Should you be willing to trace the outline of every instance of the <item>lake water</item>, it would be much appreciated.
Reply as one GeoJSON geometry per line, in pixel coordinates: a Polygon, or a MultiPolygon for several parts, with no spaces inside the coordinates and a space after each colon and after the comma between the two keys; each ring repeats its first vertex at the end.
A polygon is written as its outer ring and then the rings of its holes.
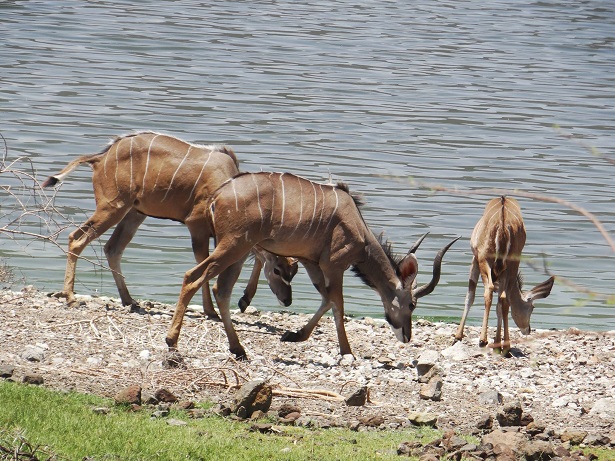
{"type": "MultiPolygon", "coordinates": [[[[464,237],[446,254],[441,283],[433,294],[420,300],[416,316],[459,318],[462,311],[470,263],[469,236],[491,194],[433,193],[429,185],[464,191],[491,187],[553,196],[592,211],[613,236],[615,224],[615,159],[615,4],[611,1],[435,1],[408,2],[316,1],[166,1],[11,1],[0,2],[0,131],[8,145],[8,162],[22,156],[19,167],[32,165],[41,181],[78,155],[99,151],[113,136],[143,129],[161,131],[198,143],[226,143],[235,149],[244,171],[289,171],[318,181],[343,180],[365,197],[364,216],[376,234],[383,230],[401,253],[421,234],[431,232],[418,253],[421,264],[419,284],[428,280],[436,250],[458,235],[464,237]]],[[[520,198],[528,234],[524,257],[585,289],[613,295],[615,253],[589,220],[563,205],[520,198]]],[[[124,274],[134,297],[175,303],[184,272],[194,264],[187,232],[183,225],[149,218],[123,257],[124,274]]],[[[615,306],[559,281],[548,299],[537,301],[532,326],[615,330],[615,306]]],[[[62,287],[65,258],[59,247],[1,235],[0,253],[19,276],[47,291],[62,287]]],[[[83,167],[74,172],[57,193],[55,221],[66,228],[57,239],[65,246],[72,222],[83,222],[94,208],[90,169],[83,167]]],[[[378,295],[347,274],[345,288],[347,314],[381,316],[384,312],[378,295]]],[[[76,292],[118,295],[110,273],[80,260],[76,292]]],[[[321,301],[302,269],[295,282],[293,310],[312,313],[321,301]]],[[[253,304],[262,309],[278,309],[274,296],[262,285],[253,304]]],[[[10,226],[12,198],[5,188],[1,193],[2,226],[10,226]]],[[[547,278],[524,263],[522,267],[528,287],[547,278]]],[[[470,323],[479,325],[483,310],[480,284],[470,323]]],[[[30,217],[19,230],[47,233],[30,217]]],[[[83,254],[96,261],[103,253],[99,243],[83,254]]],[[[12,175],[3,174],[0,185],[12,184],[12,175]]]]}

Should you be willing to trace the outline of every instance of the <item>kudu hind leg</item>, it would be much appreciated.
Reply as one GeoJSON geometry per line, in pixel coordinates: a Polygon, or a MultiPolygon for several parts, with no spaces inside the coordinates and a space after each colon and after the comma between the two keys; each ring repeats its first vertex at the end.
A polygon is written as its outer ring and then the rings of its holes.
{"type": "MultiPolygon", "coordinates": [[[[194,230],[190,229],[192,243],[192,247],[196,262],[198,264],[204,261],[209,255],[209,235],[205,235],[200,227],[194,230]]],[[[220,321],[220,318],[214,309],[209,282],[205,281],[202,287],[202,300],[203,312],[207,319],[220,321]]]]}
{"type": "Polygon", "coordinates": [[[54,295],[57,297],[66,297],[68,305],[72,305],[76,304],[74,292],[75,275],[77,262],[80,255],[90,242],[99,237],[111,227],[116,224],[123,218],[126,213],[126,209],[119,209],[101,210],[97,209],[93,215],[84,223],[69,235],[66,270],[63,291],[54,295]]]}
{"type": "Polygon", "coordinates": [[[138,304],[131,296],[125,282],[121,268],[121,259],[124,251],[147,216],[132,208],[119,223],[104,247],[105,254],[114,278],[123,306],[131,306],[131,310],[137,310],[138,304]]]}
{"type": "MultiPolygon", "coordinates": [[[[185,274],[180,294],[171,323],[170,327],[167,333],[166,342],[170,350],[176,350],[181,327],[187,306],[194,295],[207,281],[218,275],[234,263],[240,260],[243,261],[247,255],[250,249],[238,244],[233,245],[231,242],[231,245],[223,246],[219,244],[210,256],[185,274]]],[[[223,319],[226,314],[230,320],[230,312],[227,305],[226,309],[227,313],[222,313],[223,319]]]]}

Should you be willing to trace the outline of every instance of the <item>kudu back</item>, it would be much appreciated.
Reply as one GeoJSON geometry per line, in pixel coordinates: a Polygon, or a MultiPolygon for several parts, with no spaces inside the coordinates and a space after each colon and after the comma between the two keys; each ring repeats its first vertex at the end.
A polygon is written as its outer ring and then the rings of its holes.
{"type": "MultiPolygon", "coordinates": [[[[196,261],[201,262],[208,256],[211,231],[206,215],[208,200],[222,183],[239,173],[237,159],[231,148],[224,146],[207,146],[191,144],[169,135],[151,132],[142,132],[116,138],[99,153],[80,157],[72,161],[59,173],[50,177],[43,183],[43,187],[53,186],[81,164],[89,164],[93,171],[92,179],[96,204],[95,213],[68,236],[69,240],[64,288],[57,296],[66,297],[70,305],[75,302],[74,291],[75,271],[78,258],[86,246],[116,224],[116,229],[103,247],[123,304],[136,307],[137,303],[131,296],[122,275],[120,261],[124,250],[147,216],[174,220],[185,224],[188,228],[196,261]]],[[[292,300],[290,281],[297,269],[287,260],[256,249],[255,265],[248,288],[240,304],[244,310],[254,295],[260,271],[263,264],[272,290],[283,305],[289,305],[292,300]]],[[[217,317],[212,302],[208,285],[203,290],[203,310],[208,317],[217,317]]]]}
{"type": "Polygon", "coordinates": [[[513,319],[523,334],[530,334],[530,318],[534,308],[533,300],[545,298],[550,294],[554,281],[552,277],[526,292],[522,292],[521,276],[519,269],[522,251],[526,240],[526,233],[519,203],[514,198],[502,196],[488,201],[482,216],[477,223],[471,235],[471,247],[473,255],[470,271],[468,290],[465,301],[465,306],[462,318],[455,336],[456,341],[461,341],[467,316],[474,300],[479,274],[484,284],[484,296],[485,308],[479,343],[482,348],[488,344],[488,319],[494,291],[498,292],[497,313],[497,325],[494,348],[499,349],[503,355],[507,355],[510,349],[508,321],[509,308],[513,319]],[[504,341],[501,337],[502,324],[504,331],[504,341]]]}
{"type": "Polygon", "coordinates": [[[311,320],[299,332],[287,332],[282,339],[289,341],[303,341],[307,339],[324,313],[332,308],[341,354],[352,354],[344,326],[343,274],[351,265],[360,278],[378,292],[384,306],[385,316],[400,341],[407,342],[411,339],[411,318],[417,299],[432,292],[439,280],[442,256],[456,239],[441,250],[435,260],[432,282],[416,289],[415,282],[419,264],[414,253],[418,243],[402,258],[393,257],[389,245],[375,237],[361,216],[358,204],[343,184],[319,184],[291,174],[262,172],[239,175],[227,181],[214,195],[208,205],[210,224],[217,240],[216,247],[210,256],[185,274],[180,295],[166,340],[170,350],[176,350],[183,316],[190,299],[203,283],[218,275],[218,284],[220,291],[224,286],[225,296],[220,296],[218,305],[229,343],[230,351],[240,358],[246,357],[244,348],[240,343],[231,321],[228,300],[234,280],[226,275],[237,271],[225,269],[236,265],[255,244],[275,254],[297,258],[303,265],[322,298],[321,306],[311,320]]]}

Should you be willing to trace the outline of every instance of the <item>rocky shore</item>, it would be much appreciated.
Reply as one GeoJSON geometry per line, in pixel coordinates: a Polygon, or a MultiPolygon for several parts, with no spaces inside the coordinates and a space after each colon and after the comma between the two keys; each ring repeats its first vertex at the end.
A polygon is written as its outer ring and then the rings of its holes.
{"type": "MultiPolygon", "coordinates": [[[[400,344],[383,320],[349,318],[346,327],[354,356],[340,356],[332,318],[324,317],[310,339],[303,343],[281,343],[280,338],[285,331],[300,329],[309,316],[249,309],[245,313],[233,312],[236,328],[250,360],[237,363],[229,354],[222,324],[205,320],[197,310],[191,310],[185,320],[179,342],[181,367],[169,369],[165,336],[174,307],[144,300],[139,311],[131,313],[114,299],[81,297],[79,308],[68,308],[64,302],[27,286],[21,292],[0,291],[0,375],[14,380],[39,382],[48,387],[115,397],[128,388],[137,386],[143,400],[154,399],[157,391],[167,391],[180,401],[214,401],[222,413],[232,406],[237,390],[248,383],[263,382],[272,390],[271,411],[286,420],[291,412],[294,424],[321,426],[349,426],[358,430],[365,428],[400,428],[415,424],[430,424],[446,431],[440,445],[448,443],[458,434],[494,434],[502,440],[521,435],[523,439],[550,444],[553,449],[579,444],[615,446],[615,332],[558,331],[538,330],[526,337],[511,331],[514,357],[504,358],[478,346],[478,327],[468,327],[463,342],[452,345],[456,325],[415,319],[411,344],[400,344]]],[[[493,459],[507,459],[503,453],[492,453],[493,459]]],[[[412,453],[413,447],[400,448],[400,454],[412,453]]],[[[550,458],[571,456],[554,451],[550,458]]]]}

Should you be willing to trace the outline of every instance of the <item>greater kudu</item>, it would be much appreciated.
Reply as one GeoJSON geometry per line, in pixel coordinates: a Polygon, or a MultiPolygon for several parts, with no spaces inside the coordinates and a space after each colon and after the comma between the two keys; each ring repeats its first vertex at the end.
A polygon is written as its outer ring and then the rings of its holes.
{"type": "Polygon", "coordinates": [[[316,314],[302,329],[295,333],[288,332],[283,338],[289,341],[303,341],[307,339],[323,314],[332,307],[341,354],[352,354],[344,326],[343,274],[351,265],[365,282],[379,293],[384,306],[385,316],[399,340],[405,343],[411,339],[411,317],[417,299],[432,292],[439,280],[442,256],[455,240],[440,250],[434,262],[433,279],[429,284],[415,289],[418,262],[414,254],[417,244],[405,257],[398,259],[393,257],[387,244],[378,240],[363,220],[357,203],[343,184],[319,184],[291,174],[262,172],[235,176],[218,189],[208,204],[208,217],[217,241],[216,248],[210,256],[185,274],[180,295],[166,340],[171,351],[176,349],[183,316],[189,301],[202,284],[219,274],[218,285],[226,293],[218,298],[218,305],[231,350],[239,359],[247,356],[233,327],[229,310],[229,295],[237,270],[229,270],[245,257],[251,248],[257,245],[275,254],[295,257],[304,265],[310,278],[322,296],[322,303],[316,314]]]}
{"type": "Polygon", "coordinates": [[[471,248],[473,253],[468,288],[463,315],[455,336],[455,341],[460,341],[463,337],[465,322],[474,299],[479,273],[483,280],[485,309],[479,343],[482,348],[488,344],[488,319],[494,291],[498,292],[497,315],[497,328],[493,346],[506,356],[510,349],[508,318],[509,307],[514,321],[524,335],[530,334],[530,318],[534,308],[533,300],[545,298],[550,294],[554,281],[554,276],[526,292],[522,292],[521,276],[519,269],[522,251],[526,240],[526,233],[520,207],[514,198],[502,196],[491,200],[487,203],[483,215],[476,224],[471,236],[471,248]],[[501,335],[502,323],[504,330],[504,339],[502,343],[501,335]]]}
{"type": "MultiPolygon", "coordinates": [[[[78,257],[89,243],[117,224],[104,249],[123,304],[136,307],[137,303],[130,295],[122,275],[120,261],[124,250],[147,216],[169,219],[184,223],[190,232],[194,254],[198,263],[209,255],[209,240],[211,233],[206,215],[206,205],[213,192],[225,181],[239,173],[237,159],[231,148],[224,146],[207,146],[191,144],[172,136],[151,132],[141,132],[116,138],[99,153],[80,157],[72,161],[59,173],[50,177],[43,183],[43,187],[53,186],[81,164],[88,163],[92,168],[96,210],[90,218],[70,234],[64,288],[58,295],[66,298],[70,305],[75,302],[74,291],[75,271],[78,257]]],[[[265,265],[265,273],[271,288],[283,305],[288,306],[292,301],[290,282],[296,272],[297,264],[255,248],[255,265],[247,288],[239,304],[243,311],[253,298],[261,268],[265,265]]],[[[203,288],[203,310],[209,318],[217,318],[212,302],[208,284],[203,288]]]]}

